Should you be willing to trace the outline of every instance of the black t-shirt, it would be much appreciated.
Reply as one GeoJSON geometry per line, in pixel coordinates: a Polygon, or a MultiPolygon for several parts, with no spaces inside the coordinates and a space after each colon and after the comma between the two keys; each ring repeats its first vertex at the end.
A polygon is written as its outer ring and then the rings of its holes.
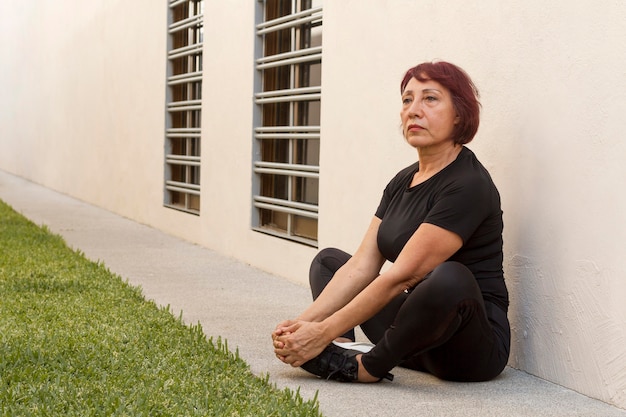
{"type": "Polygon", "coordinates": [[[463,245],[449,260],[459,262],[467,266],[476,278],[485,300],[493,302],[506,310],[508,306],[508,293],[504,282],[502,265],[503,261],[502,240],[503,224],[499,193],[489,174],[470,149],[463,147],[456,160],[428,180],[413,187],[409,187],[414,175],[419,169],[419,161],[399,172],[389,183],[384,191],[376,216],[382,220],[379,229],[377,239],[379,250],[387,260],[394,262],[411,236],[422,223],[429,223],[453,232],[462,237],[463,245]]]}

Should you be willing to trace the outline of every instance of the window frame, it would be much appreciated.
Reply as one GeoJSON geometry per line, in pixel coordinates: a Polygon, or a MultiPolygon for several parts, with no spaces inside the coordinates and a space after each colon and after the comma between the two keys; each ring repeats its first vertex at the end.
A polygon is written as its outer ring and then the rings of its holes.
{"type": "Polygon", "coordinates": [[[204,15],[204,0],[168,0],[168,28],[166,99],[166,110],[163,205],[166,207],[196,215],[200,214],[201,137],[203,57],[204,15]]]}
{"type": "MultiPolygon", "coordinates": [[[[312,7],[293,13],[302,4],[303,0],[291,0],[291,13],[266,21],[266,6],[269,0],[258,0],[256,12],[257,20],[256,30],[255,91],[254,100],[253,167],[252,226],[253,230],[317,247],[319,180],[319,145],[321,141],[321,124],[299,123],[297,114],[307,112],[311,103],[318,103],[317,113],[321,110],[321,80],[319,85],[301,87],[295,78],[298,71],[319,63],[319,75],[321,79],[322,45],[302,47],[294,41],[303,33],[294,34],[304,24],[311,24],[308,33],[309,37],[314,27],[321,27],[323,18],[322,7],[312,7]],[[289,50],[266,54],[266,35],[287,29],[291,31],[291,45],[289,50]],[[283,103],[282,112],[289,106],[288,115],[284,114],[275,117],[289,120],[285,125],[264,126],[264,105],[283,103]],[[265,90],[266,70],[288,67],[289,84],[265,90]],[[264,148],[266,141],[273,141],[286,149],[287,160],[273,161],[264,159],[264,148]],[[286,196],[265,195],[264,176],[281,177],[277,182],[284,182],[286,196]],[[263,222],[264,217],[282,216],[287,221],[281,226],[276,228],[263,222]],[[314,223],[314,236],[298,235],[298,224],[305,226],[300,229],[310,230],[314,223]],[[314,192],[314,201],[298,201],[309,199],[314,192]],[[307,163],[308,159],[316,160],[316,163],[307,163]],[[318,152],[311,157],[309,151],[318,152]]],[[[308,74],[304,84],[309,83],[312,74],[308,74]]],[[[286,81],[285,77],[278,79],[278,83],[286,81]]],[[[308,115],[303,115],[304,119],[308,120],[308,115]]]]}

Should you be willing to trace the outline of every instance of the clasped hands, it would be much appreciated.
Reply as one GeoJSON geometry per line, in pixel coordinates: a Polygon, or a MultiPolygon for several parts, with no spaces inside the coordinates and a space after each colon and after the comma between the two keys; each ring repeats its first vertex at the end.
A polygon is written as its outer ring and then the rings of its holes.
{"type": "Polygon", "coordinates": [[[294,367],[298,367],[321,353],[324,349],[332,340],[325,336],[322,324],[317,322],[310,322],[298,320],[287,320],[278,324],[272,334],[273,347],[277,358],[283,362],[294,367]]]}

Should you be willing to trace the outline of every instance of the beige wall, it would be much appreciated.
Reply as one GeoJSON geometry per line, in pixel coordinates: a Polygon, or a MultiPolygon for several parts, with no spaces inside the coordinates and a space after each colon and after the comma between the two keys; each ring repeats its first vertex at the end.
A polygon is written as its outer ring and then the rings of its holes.
{"type": "MultiPolygon", "coordinates": [[[[626,195],[622,190],[626,172],[623,120],[626,109],[626,51],[621,44],[626,37],[626,2],[528,0],[513,5],[495,0],[475,1],[344,0],[326,2],[324,13],[324,44],[319,246],[338,246],[351,251],[357,246],[389,178],[417,157],[399,135],[399,80],[408,67],[425,60],[446,59],[461,65],[472,75],[482,93],[483,115],[478,136],[470,146],[491,172],[501,191],[505,216],[505,269],[512,300],[510,314],[514,332],[510,365],[626,409],[626,263],[621,243],[626,240],[626,195]]],[[[166,7],[151,0],[60,1],[4,2],[0,7],[1,76],[4,91],[0,96],[0,168],[172,233],[303,284],[314,249],[250,231],[254,9],[253,1],[207,2],[206,18],[203,120],[202,213],[197,217],[162,208],[166,7]]]]}

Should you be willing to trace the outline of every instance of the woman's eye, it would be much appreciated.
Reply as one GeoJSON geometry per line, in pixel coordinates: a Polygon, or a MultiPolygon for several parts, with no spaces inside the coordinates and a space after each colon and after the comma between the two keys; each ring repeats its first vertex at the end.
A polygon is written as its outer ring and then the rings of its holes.
{"type": "Polygon", "coordinates": [[[437,101],[437,98],[433,96],[427,96],[423,99],[427,102],[433,102],[437,101]]]}
{"type": "Polygon", "coordinates": [[[402,99],[402,103],[405,105],[411,103],[411,99],[408,97],[402,99]]]}

